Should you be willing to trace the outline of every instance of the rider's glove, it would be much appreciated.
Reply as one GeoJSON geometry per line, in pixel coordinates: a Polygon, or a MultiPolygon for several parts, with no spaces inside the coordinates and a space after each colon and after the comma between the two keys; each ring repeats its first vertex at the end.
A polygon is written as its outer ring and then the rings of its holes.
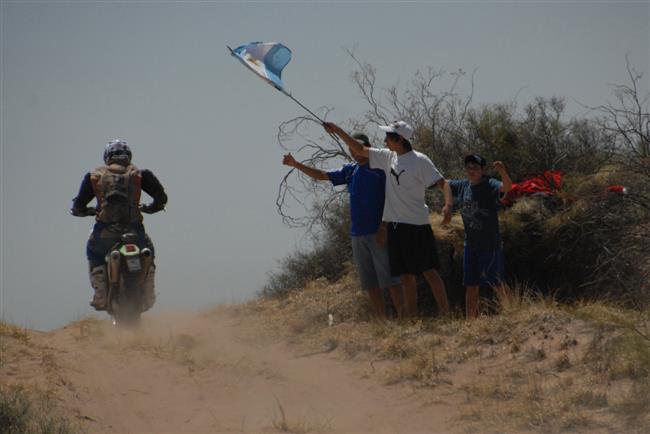
{"type": "Polygon", "coordinates": [[[147,205],[141,205],[140,207],[140,211],[144,213],[151,214],[155,213],[164,209],[164,207],[156,206],[155,207],[152,203],[147,205]]]}
{"type": "Polygon", "coordinates": [[[70,209],[70,213],[74,216],[80,217],[84,217],[88,215],[86,207],[82,208],[78,208],[74,207],[70,209]]]}

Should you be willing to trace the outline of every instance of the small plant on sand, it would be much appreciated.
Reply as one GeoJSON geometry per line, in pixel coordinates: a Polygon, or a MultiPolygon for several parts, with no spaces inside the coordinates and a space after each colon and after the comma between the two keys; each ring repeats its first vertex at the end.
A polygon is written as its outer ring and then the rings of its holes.
{"type": "Polygon", "coordinates": [[[272,425],[275,430],[286,433],[297,434],[302,434],[310,432],[325,432],[331,430],[331,424],[329,420],[319,424],[314,424],[308,423],[302,420],[289,419],[287,412],[277,396],[275,396],[275,401],[277,408],[278,415],[276,412],[272,425]]]}
{"type": "Polygon", "coordinates": [[[23,388],[19,386],[0,386],[0,434],[21,434],[25,433],[36,434],[73,434],[79,432],[67,419],[56,415],[54,406],[49,398],[45,396],[37,396],[33,393],[29,393],[23,388]]]}
{"type": "Polygon", "coordinates": [[[0,321],[0,338],[7,337],[17,340],[25,344],[30,344],[30,337],[27,331],[27,329],[13,325],[3,321],[0,321]]]}

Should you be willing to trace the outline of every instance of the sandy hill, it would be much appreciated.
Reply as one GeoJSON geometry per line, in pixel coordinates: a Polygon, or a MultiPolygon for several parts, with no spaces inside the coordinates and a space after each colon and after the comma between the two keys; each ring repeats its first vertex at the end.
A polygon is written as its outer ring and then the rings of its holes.
{"type": "Polygon", "coordinates": [[[243,305],[223,307],[201,313],[146,315],[140,330],[115,330],[108,321],[86,319],[47,333],[24,330],[4,323],[0,329],[0,432],[10,432],[9,423],[19,426],[13,432],[138,432],[149,433],[204,432],[568,432],[646,432],[650,426],[650,344],[644,315],[595,304],[563,309],[547,301],[516,297],[503,306],[501,313],[469,322],[459,319],[377,322],[368,318],[364,295],[353,289],[353,277],[332,286],[319,281],[282,300],[257,300],[243,305]]]}

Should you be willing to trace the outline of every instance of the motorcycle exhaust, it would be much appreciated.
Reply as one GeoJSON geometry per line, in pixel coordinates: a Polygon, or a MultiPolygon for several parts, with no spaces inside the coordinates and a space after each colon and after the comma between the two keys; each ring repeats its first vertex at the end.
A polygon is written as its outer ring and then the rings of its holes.
{"type": "Polygon", "coordinates": [[[119,283],[119,277],[121,258],[119,251],[115,250],[110,253],[109,258],[109,281],[111,284],[115,284],[119,283]]]}
{"type": "Polygon", "coordinates": [[[141,251],[141,259],[142,269],[140,273],[140,277],[139,282],[141,286],[146,278],[146,277],[153,262],[153,253],[150,249],[145,247],[141,251]]]}
{"type": "Polygon", "coordinates": [[[114,250],[110,252],[108,259],[108,290],[107,299],[109,300],[109,304],[107,307],[107,311],[112,314],[113,310],[112,302],[114,295],[118,290],[120,281],[120,270],[121,256],[119,251],[114,250]]]}

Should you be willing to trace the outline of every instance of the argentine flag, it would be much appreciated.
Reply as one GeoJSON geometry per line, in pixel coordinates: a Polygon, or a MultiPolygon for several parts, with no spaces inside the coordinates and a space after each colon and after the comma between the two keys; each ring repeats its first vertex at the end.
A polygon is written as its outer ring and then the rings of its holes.
{"type": "Polygon", "coordinates": [[[288,64],[291,59],[291,52],[289,48],[279,43],[252,42],[252,43],[240,46],[234,49],[230,49],[232,55],[248,68],[277,89],[284,92],[281,76],[282,69],[288,64]]]}

